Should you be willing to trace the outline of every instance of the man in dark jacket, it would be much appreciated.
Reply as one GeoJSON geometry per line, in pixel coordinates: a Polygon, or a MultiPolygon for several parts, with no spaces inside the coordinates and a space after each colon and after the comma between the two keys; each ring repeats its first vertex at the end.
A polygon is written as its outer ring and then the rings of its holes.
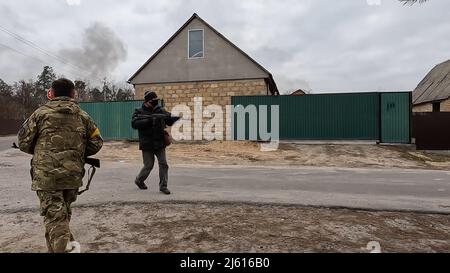
{"type": "Polygon", "coordinates": [[[155,92],[146,92],[142,108],[135,110],[132,119],[132,128],[139,131],[139,147],[143,155],[144,166],[136,178],[135,183],[141,190],[147,190],[147,186],[144,182],[149,177],[154,165],[155,155],[158,160],[160,181],[159,186],[161,192],[168,195],[172,193],[168,190],[168,171],[169,167],[167,161],[166,154],[165,127],[174,125],[174,120],[169,113],[163,109],[155,92]]]}

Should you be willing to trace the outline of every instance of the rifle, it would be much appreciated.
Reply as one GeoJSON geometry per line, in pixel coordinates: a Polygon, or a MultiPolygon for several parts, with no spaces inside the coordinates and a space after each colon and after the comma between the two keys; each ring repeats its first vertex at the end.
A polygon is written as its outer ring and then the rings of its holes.
{"type": "Polygon", "coordinates": [[[164,119],[166,123],[170,126],[174,124],[181,119],[180,117],[172,116],[169,114],[156,113],[156,114],[147,115],[143,114],[139,114],[136,116],[136,120],[151,119],[164,119]]]}
{"type": "MultiPolygon", "coordinates": [[[[100,160],[95,158],[85,158],[85,164],[92,166],[88,169],[88,182],[85,189],[81,191],[78,192],[78,195],[80,195],[89,190],[90,186],[90,185],[95,174],[97,168],[100,168],[100,160]]],[[[14,141],[12,148],[16,149],[20,149],[14,141]]]]}

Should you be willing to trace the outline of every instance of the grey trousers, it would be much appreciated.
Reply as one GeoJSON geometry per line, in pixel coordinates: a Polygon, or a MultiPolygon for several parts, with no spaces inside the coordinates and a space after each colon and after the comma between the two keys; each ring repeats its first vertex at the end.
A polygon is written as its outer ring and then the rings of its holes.
{"type": "Polygon", "coordinates": [[[142,151],[143,156],[144,166],[136,178],[136,183],[140,184],[145,182],[145,181],[149,176],[154,166],[155,156],[158,160],[159,168],[159,175],[160,181],[159,185],[160,189],[167,189],[168,181],[168,170],[169,168],[166,157],[166,152],[165,148],[155,152],[151,151],[142,151]]]}

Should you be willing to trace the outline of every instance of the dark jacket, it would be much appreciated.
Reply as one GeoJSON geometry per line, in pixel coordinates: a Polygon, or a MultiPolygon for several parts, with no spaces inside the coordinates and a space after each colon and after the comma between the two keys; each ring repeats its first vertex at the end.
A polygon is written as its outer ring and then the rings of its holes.
{"type": "Polygon", "coordinates": [[[136,109],[133,115],[132,120],[132,128],[139,131],[139,146],[140,150],[145,151],[157,151],[162,149],[166,147],[164,139],[164,131],[167,126],[172,126],[170,120],[171,114],[162,108],[158,106],[152,110],[143,105],[142,108],[136,109]],[[161,114],[166,116],[168,118],[161,118],[161,114]],[[143,114],[147,117],[142,117],[143,114]],[[153,115],[158,114],[160,115],[153,115]]]}

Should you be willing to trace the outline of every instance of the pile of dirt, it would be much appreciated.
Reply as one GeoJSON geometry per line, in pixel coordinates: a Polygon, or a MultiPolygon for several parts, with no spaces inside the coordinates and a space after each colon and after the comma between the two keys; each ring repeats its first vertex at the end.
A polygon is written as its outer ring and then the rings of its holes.
{"type": "MultiPolygon", "coordinates": [[[[418,151],[411,147],[407,146],[357,145],[317,145],[281,144],[278,151],[262,152],[259,143],[251,142],[237,142],[215,141],[213,142],[190,142],[174,144],[167,149],[169,161],[173,164],[227,165],[278,166],[310,166],[356,168],[396,168],[450,170],[450,156],[418,151]]],[[[98,156],[103,160],[137,162],[141,162],[141,153],[138,148],[138,144],[131,142],[107,142],[98,156]]]]}
{"type": "MultiPolygon", "coordinates": [[[[81,242],[84,252],[159,252],[167,253],[180,252],[236,252],[240,253],[253,252],[273,252],[277,253],[302,252],[369,252],[366,248],[370,241],[380,242],[383,252],[450,252],[450,216],[407,213],[355,211],[339,209],[311,208],[287,206],[207,203],[149,203],[147,204],[108,204],[92,207],[75,207],[73,217],[72,230],[77,240],[81,242]]],[[[43,227],[38,212],[31,212],[3,213],[0,228],[0,252],[46,252],[43,227]]]]}

